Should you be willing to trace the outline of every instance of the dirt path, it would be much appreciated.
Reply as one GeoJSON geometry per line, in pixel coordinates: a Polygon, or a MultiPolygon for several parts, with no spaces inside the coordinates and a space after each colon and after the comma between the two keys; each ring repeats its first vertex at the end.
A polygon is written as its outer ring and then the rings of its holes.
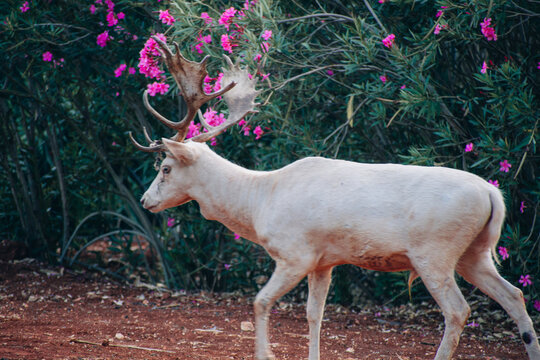
{"type": "MultiPolygon", "coordinates": [[[[0,359],[253,359],[254,332],[249,328],[253,320],[252,298],[234,294],[172,294],[141,287],[137,288],[115,283],[100,275],[89,273],[77,274],[25,260],[21,262],[0,262],[0,359]]],[[[421,306],[404,306],[392,309],[366,309],[356,313],[339,306],[327,306],[321,337],[321,358],[329,360],[362,359],[432,359],[440,340],[442,325],[440,313],[429,305],[421,306]]],[[[456,359],[526,359],[524,348],[514,334],[516,330],[499,310],[475,314],[473,304],[473,316],[481,326],[468,326],[462,336],[456,359]]],[[[307,325],[304,305],[279,303],[271,313],[271,339],[277,359],[307,359],[307,325]]]]}

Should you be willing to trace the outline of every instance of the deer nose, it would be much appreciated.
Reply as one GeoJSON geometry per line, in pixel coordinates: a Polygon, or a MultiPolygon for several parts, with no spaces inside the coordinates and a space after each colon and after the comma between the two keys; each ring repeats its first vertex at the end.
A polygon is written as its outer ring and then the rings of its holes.
{"type": "Polygon", "coordinates": [[[143,196],[140,201],[141,205],[144,207],[145,200],[143,196]]]}

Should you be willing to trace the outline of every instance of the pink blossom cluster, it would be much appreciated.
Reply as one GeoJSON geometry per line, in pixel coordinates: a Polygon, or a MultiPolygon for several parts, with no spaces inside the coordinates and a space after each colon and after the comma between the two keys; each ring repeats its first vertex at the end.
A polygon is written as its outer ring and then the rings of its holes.
{"type": "Polygon", "coordinates": [[[209,15],[207,12],[204,12],[200,14],[200,16],[204,21],[206,25],[212,24],[213,20],[209,15]]]}
{"type": "Polygon", "coordinates": [[[108,41],[112,40],[112,39],[109,34],[109,31],[107,30],[97,36],[97,41],[96,39],[97,44],[101,47],[105,47],[106,46],[108,41]]]}
{"type": "Polygon", "coordinates": [[[53,54],[49,51],[47,51],[43,53],[42,56],[43,61],[48,62],[52,62],[54,68],[59,67],[63,67],[64,59],[65,58],[61,58],[58,60],[54,59],[54,58],[53,54]]]}
{"type": "Polygon", "coordinates": [[[204,80],[204,83],[203,88],[205,92],[205,93],[209,94],[213,92],[219,91],[221,88],[221,81],[224,75],[221,71],[216,78],[212,78],[207,75],[204,80]]]}
{"type": "Polygon", "coordinates": [[[505,260],[509,258],[509,256],[508,251],[506,247],[499,246],[498,248],[498,252],[501,256],[503,260],[505,260]]]}
{"type": "MultiPolygon", "coordinates": [[[[238,46],[243,41],[249,41],[242,37],[244,33],[244,28],[235,22],[235,19],[241,19],[245,17],[244,10],[250,10],[258,1],[245,1],[243,10],[238,10],[233,7],[228,8],[222,13],[217,21],[218,26],[222,24],[226,31],[224,34],[218,35],[220,40],[220,44],[224,51],[228,52],[229,54],[233,53],[234,48],[238,46]]],[[[265,30],[261,35],[263,41],[260,45],[263,53],[268,52],[271,46],[270,41],[272,34],[272,30],[265,30]]],[[[202,36],[200,33],[197,39],[197,44],[192,49],[193,52],[203,53],[203,45],[211,42],[211,35],[202,36]]],[[[214,20],[207,12],[203,12],[199,15],[204,21],[205,25],[210,25],[215,24],[214,20]]]]}
{"type": "Polygon", "coordinates": [[[25,1],[20,8],[20,11],[23,13],[29,10],[29,2],[27,1],[25,1]]]}
{"type": "MultiPolygon", "coordinates": [[[[143,48],[140,52],[139,62],[138,64],[139,72],[147,77],[152,78],[161,79],[164,71],[159,68],[157,57],[161,55],[158,49],[158,43],[154,39],[150,37],[146,42],[143,48]]],[[[166,38],[162,33],[158,33],[154,35],[161,40],[165,42],[166,38]]]]}
{"type": "Polygon", "coordinates": [[[436,36],[437,35],[439,34],[441,30],[445,29],[449,26],[446,24],[442,24],[442,25],[438,23],[437,23],[433,32],[436,36]]]}
{"type": "Polygon", "coordinates": [[[228,52],[231,53],[233,52],[233,47],[235,47],[239,45],[233,42],[233,38],[231,37],[227,34],[222,34],[221,39],[221,43],[223,50],[228,52]]]}
{"type": "Polygon", "coordinates": [[[491,18],[485,18],[483,22],[480,23],[481,29],[481,31],[485,38],[489,41],[495,41],[497,40],[497,36],[493,27],[489,26],[491,25],[491,18]]]}
{"type": "Polygon", "coordinates": [[[155,96],[157,93],[164,94],[169,90],[169,84],[162,82],[153,82],[153,83],[147,85],[148,94],[151,96],[155,96]]]}
{"type": "Polygon", "coordinates": [[[159,20],[161,20],[163,24],[171,25],[176,21],[174,17],[169,13],[169,10],[159,10],[159,20]]]}
{"type": "Polygon", "coordinates": [[[390,34],[382,40],[383,45],[388,48],[390,48],[393,46],[395,39],[395,34],[390,34]]]}
{"type": "MultiPolygon", "coordinates": [[[[218,126],[222,124],[226,119],[223,113],[218,113],[210,107],[208,107],[203,115],[204,118],[207,124],[211,126],[218,126]]],[[[201,128],[205,133],[209,130],[202,128],[201,124],[196,124],[193,120],[188,127],[188,132],[185,138],[190,138],[197,135],[201,134],[201,128]]],[[[215,138],[211,138],[210,145],[214,146],[218,143],[215,138]]]]}
{"type": "MultiPolygon", "coordinates": [[[[119,67],[115,69],[114,73],[115,75],[115,77],[120,77],[125,70],[126,70],[127,66],[124,62],[123,64],[119,65],[119,67]]],[[[131,67],[129,67],[128,72],[131,75],[135,74],[136,72],[135,68],[131,67]]]]}
{"type": "Polygon", "coordinates": [[[436,14],[436,18],[438,18],[444,15],[444,9],[449,8],[446,6],[441,6],[441,9],[438,10],[436,14]]]}
{"type": "Polygon", "coordinates": [[[194,50],[192,51],[196,51],[200,54],[204,53],[203,52],[202,47],[205,45],[203,44],[208,44],[212,42],[212,38],[211,35],[209,35],[203,36],[201,33],[197,38],[198,43],[194,46],[194,50]]]}
{"type": "Polygon", "coordinates": [[[251,7],[256,5],[258,1],[259,0],[255,0],[249,1],[250,0],[245,0],[243,8],[246,10],[250,10],[251,7]]]}
{"type": "Polygon", "coordinates": [[[237,13],[238,12],[234,7],[230,7],[230,8],[224,11],[221,15],[218,21],[218,24],[225,26],[225,27],[228,31],[230,26],[232,23],[233,19],[237,13]]]}
{"type": "MultiPolygon", "coordinates": [[[[244,119],[243,119],[238,122],[238,126],[240,126],[244,136],[249,136],[250,134],[251,128],[244,119]]],[[[255,140],[256,140],[260,139],[264,133],[263,129],[259,126],[256,126],[252,133],[256,135],[255,140]]]]}
{"type": "Polygon", "coordinates": [[[483,74],[487,73],[487,71],[488,67],[486,62],[484,61],[482,65],[482,67],[480,71],[483,74]]]}

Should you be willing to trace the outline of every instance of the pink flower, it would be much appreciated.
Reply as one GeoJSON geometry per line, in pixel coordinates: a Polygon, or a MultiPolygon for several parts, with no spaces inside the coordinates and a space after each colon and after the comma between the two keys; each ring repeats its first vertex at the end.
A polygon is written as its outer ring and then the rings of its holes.
{"type": "Polygon", "coordinates": [[[384,83],[386,83],[387,79],[388,80],[386,76],[384,75],[382,75],[378,78],[384,83]]]}
{"type": "Polygon", "coordinates": [[[271,39],[272,35],[272,31],[270,30],[265,30],[262,34],[261,36],[264,40],[269,41],[271,39]]]}
{"type": "Polygon", "coordinates": [[[230,270],[232,266],[231,264],[224,264],[225,271],[226,270],[230,270]]]}
{"type": "Polygon", "coordinates": [[[382,40],[384,46],[388,47],[386,48],[391,48],[393,46],[395,38],[395,35],[393,34],[391,34],[387,36],[387,37],[382,40]]]}
{"type": "Polygon", "coordinates": [[[237,12],[237,10],[233,7],[231,7],[223,12],[218,21],[219,24],[224,25],[227,30],[229,30],[229,27],[232,22],[232,20],[237,12]]]}
{"type": "Polygon", "coordinates": [[[264,133],[261,127],[259,126],[257,126],[253,131],[253,132],[256,136],[255,140],[257,140],[261,138],[264,133]]]}
{"type": "Polygon", "coordinates": [[[267,79],[270,75],[270,73],[266,73],[268,74],[260,74],[261,76],[261,80],[263,80],[263,81],[267,79]]]}
{"type": "MultiPolygon", "coordinates": [[[[159,57],[160,55],[157,42],[153,38],[149,38],[146,42],[143,49],[139,52],[140,56],[138,65],[140,73],[145,75],[147,77],[160,79],[164,71],[159,68],[157,59],[153,57],[159,57]]],[[[161,40],[166,42],[166,38],[162,33],[158,33],[154,35],[161,40]]]]}
{"type": "Polygon", "coordinates": [[[105,4],[107,5],[108,11],[113,11],[115,5],[113,1],[111,0],[104,0],[105,4]]]}
{"type": "Polygon", "coordinates": [[[234,234],[234,238],[235,240],[239,240],[241,237],[239,234],[235,233],[234,234]]]}
{"type": "Polygon", "coordinates": [[[535,300],[534,304],[534,308],[538,311],[540,311],[540,302],[539,300],[535,300]]]}
{"type": "Polygon", "coordinates": [[[134,75],[136,73],[136,69],[133,67],[129,67],[128,72],[130,75],[134,75]]]}
{"type": "Polygon", "coordinates": [[[495,41],[497,40],[497,36],[493,27],[489,26],[491,25],[491,18],[484,18],[484,22],[480,23],[482,33],[488,41],[495,41]]]}
{"type": "Polygon", "coordinates": [[[214,85],[212,90],[215,92],[220,90],[221,88],[221,82],[224,75],[222,72],[220,72],[217,77],[214,85]]]}
{"type": "Polygon", "coordinates": [[[28,1],[25,1],[20,8],[20,11],[23,13],[29,10],[29,5],[28,1]]]}
{"type": "Polygon", "coordinates": [[[436,18],[440,17],[444,14],[443,10],[438,10],[436,14],[436,18]]]}
{"type": "Polygon", "coordinates": [[[499,187],[499,183],[498,180],[488,180],[488,184],[489,183],[498,188],[499,187]]]}
{"type": "Polygon", "coordinates": [[[53,57],[52,53],[48,51],[47,51],[42,54],[43,60],[44,61],[48,62],[52,61],[53,57]]]}
{"type": "Polygon", "coordinates": [[[399,88],[403,90],[406,89],[406,85],[404,84],[399,88]]]}
{"type": "Polygon", "coordinates": [[[125,18],[125,14],[123,12],[119,12],[117,15],[117,17],[120,21],[121,20],[125,18]]]}
{"type": "Polygon", "coordinates": [[[168,91],[169,87],[169,84],[165,83],[155,82],[147,85],[148,93],[151,96],[155,96],[157,93],[164,94],[168,91]]]}
{"type": "Polygon", "coordinates": [[[498,249],[498,251],[501,256],[503,260],[505,260],[510,257],[509,256],[507,249],[507,248],[500,246],[498,249]]]}
{"type": "Polygon", "coordinates": [[[175,22],[175,18],[171,15],[169,14],[169,10],[159,10],[159,20],[161,20],[163,24],[171,25],[175,22]]]}
{"type": "Polygon", "coordinates": [[[261,54],[256,54],[254,57],[254,61],[259,62],[261,60],[262,56],[261,54]]]}
{"type": "Polygon", "coordinates": [[[90,10],[91,14],[95,14],[96,10],[96,8],[94,4],[90,5],[90,10]]]}
{"type": "Polygon", "coordinates": [[[519,282],[524,287],[531,285],[532,285],[532,281],[531,278],[529,274],[525,275],[521,275],[519,282]]]}
{"type": "Polygon", "coordinates": [[[199,135],[200,133],[201,124],[196,124],[192,121],[188,127],[188,131],[186,137],[186,138],[190,138],[194,136],[199,135]]]}
{"type": "Polygon", "coordinates": [[[527,206],[525,205],[525,201],[521,201],[520,208],[520,213],[522,213],[523,214],[525,210],[525,209],[527,206]]]}
{"type": "Polygon", "coordinates": [[[245,136],[249,136],[250,132],[251,129],[249,125],[248,126],[243,118],[238,124],[238,125],[242,127],[243,135],[245,136]]]}
{"type": "Polygon", "coordinates": [[[108,31],[104,31],[104,32],[98,35],[97,38],[97,43],[99,46],[104,47],[107,45],[107,41],[111,40],[110,36],[108,31]]]}
{"type": "Polygon", "coordinates": [[[433,32],[436,35],[438,35],[443,27],[439,24],[436,24],[435,28],[433,32]]]}
{"type": "Polygon", "coordinates": [[[473,151],[473,147],[474,147],[473,143],[468,143],[465,147],[465,152],[469,152],[473,151]]]}
{"type": "Polygon", "coordinates": [[[262,42],[261,44],[261,48],[263,53],[267,53],[268,52],[270,47],[270,43],[268,42],[262,42]]]}
{"type": "Polygon", "coordinates": [[[486,62],[484,61],[481,69],[480,72],[484,74],[488,72],[487,71],[488,67],[486,62]]]}
{"type": "Polygon", "coordinates": [[[327,75],[332,76],[334,75],[334,72],[332,70],[328,70],[326,71],[327,75]]]}
{"type": "Polygon", "coordinates": [[[171,217],[169,217],[167,221],[167,226],[169,227],[173,227],[175,223],[175,219],[171,217]]]}
{"type": "Polygon", "coordinates": [[[500,171],[508,173],[510,168],[513,166],[507,161],[509,160],[505,160],[499,163],[500,167],[500,171]]]}
{"type": "Polygon", "coordinates": [[[212,23],[213,19],[211,18],[207,12],[204,12],[200,14],[200,16],[204,21],[206,25],[207,23],[207,25],[212,23]]]}
{"type": "Polygon", "coordinates": [[[107,22],[109,27],[111,27],[117,24],[118,24],[118,20],[114,12],[113,11],[109,11],[107,14],[106,19],[107,22]]]}
{"type": "Polygon", "coordinates": [[[232,48],[238,45],[231,42],[231,38],[226,34],[223,34],[221,37],[221,44],[224,50],[225,51],[229,51],[227,52],[232,53],[232,48]]]}
{"type": "Polygon", "coordinates": [[[465,326],[469,327],[479,327],[479,324],[477,323],[473,320],[473,321],[465,326]]]}
{"type": "Polygon", "coordinates": [[[127,65],[125,64],[121,64],[116,70],[115,68],[114,74],[115,72],[115,77],[120,77],[125,69],[126,69],[127,65]]]}
{"type": "Polygon", "coordinates": [[[538,62],[537,69],[540,69],[540,62],[538,62]]]}

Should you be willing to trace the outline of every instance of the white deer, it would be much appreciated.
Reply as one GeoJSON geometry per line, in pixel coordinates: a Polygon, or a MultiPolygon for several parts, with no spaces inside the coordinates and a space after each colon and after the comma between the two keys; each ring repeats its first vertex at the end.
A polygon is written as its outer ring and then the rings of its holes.
{"type": "Polygon", "coordinates": [[[144,102],[149,111],[165,124],[179,132],[171,139],[153,142],[144,130],[150,146],[140,145],[129,135],[139,149],[149,152],[166,152],[159,173],[140,201],[150,212],[158,212],[194,200],[198,202],[204,218],[219,221],[232,231],[264,247],[276,264],[275,272],[254,300],[256,339],[255,350],[257,359],[274,359],[269,347],[268,332],[269,312],[275,301],[294,287],[307,275],[309,288],[307,315],[309,326],[309,360],[319,359],[319,343],[321,322],[333,267],[342,264],[353,264],[364,268],[382,271],[411,271],[411,280],[419,276],[442,310],[445,320],[445,331],[436,355],[436,360],[451,359],[471,311],[454,279],[455,271],[499,303],[516,323],[530,359],[540,360],[540,348],[532,322],[526,311],[522,293],[499,275],[493,261],[505,214],[503,197],[498,189],[473,174],[448,168],[411,166],[388,164],[366,164],[313,157],[297,161],[279,170],[264,172],[247,170],[228,161],[211,151],[204,142],[216,136],[254,110],[255,81],[248,78],[248,73],[230,62],[222,81],[226,86],[221,91],[207,95],[202,89],[206,68],[206,58],[200,63],[188,61],[180,54],[177,44],[175,54],[160,40],[156,39],[167,67],[176,80],[188,106],[188,113],[181,122],[173,122],[163,117],[151,107],[145,93],[144,102]],[[213,128],[200,119],[208,131],[185,141],[187,127],[205,102],[221,95],[226,99],[230,115],[225,123],[213,128]]]}

